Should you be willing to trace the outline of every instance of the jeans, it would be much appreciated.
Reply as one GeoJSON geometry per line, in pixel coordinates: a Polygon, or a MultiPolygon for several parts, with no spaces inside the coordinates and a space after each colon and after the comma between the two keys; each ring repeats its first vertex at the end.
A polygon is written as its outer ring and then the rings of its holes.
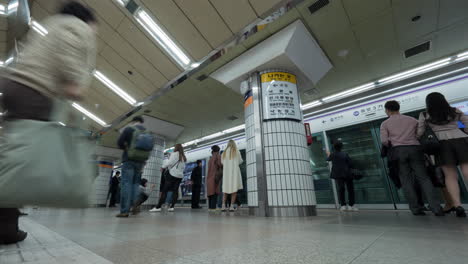
{"type": "Polygon", "coordinates": [[[353,179],[335,179],[338,191],[338,195],[339,201],[341,206],[346,206],[347,204],[354,207],[355,201],[354,184],[353,179]],[[348,203],[346,203],[345,194],[347,188],[348,196],[348,203]]]}
{"type": "Polygon", "coordinates": [[[129,161],[125,161],[122,166],[121,186],[120,203],[120,212],[126,214],[130,212],[130,208],[137,199],[139,192],[139,186],[141,181],[143,166],[144,168],[144,163],[140,162],[129,161]]]}
{"type": "Polygon", "coordinates": [[[169,204],[172,209],[177,201],[179,188],[182,178],[179,178],[168,175],[165,180],[165,184],[157,205],[156,208],[161,208],[161,206],[165,203],[169,204]]]}

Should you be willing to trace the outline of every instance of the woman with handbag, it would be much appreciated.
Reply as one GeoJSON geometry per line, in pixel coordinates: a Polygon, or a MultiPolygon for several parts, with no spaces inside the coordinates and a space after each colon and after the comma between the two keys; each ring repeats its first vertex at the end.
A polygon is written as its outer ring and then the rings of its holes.
{"type": "MultiPolygon", "coordinates": [[[[19,193],[11,185],[27,185],[22,181],[31,183],[35,177],[48,176],[48,174],[31,175],[31,178],[22,177],[22,179],[11,174],[20,172],[18,176],[25,176],[24,170],[39,164],[28,160],[29,165],[19,164],[25,161],[21,159],[13,160],[12,156],[30,154],[37,149],[32,146],[34,141],[29,142],[30,137],[26,137],[23,143],[29,146],[19,151],[12,146],[17,142],[12,140],[11,134],[22,139],[28,131],[23,128],[21,135],[16,133],[19,127],[29,126],[29,132],[35,128],[42,127],[49,131],[55,128],[51,121],[55,121],[56,110],[54,103],[58,99],[66,99],[81,100],[91,81],[91,73],[95,66],[96,47],[95,34],[96,19],[92,11],[86,7],[74,1],[70,1],[63,6],[58,14],[44,20],[43,25],[48,31],[47,37],[30,30],[27,40],[14,66],[6,68],[0,87],[1,99],[5,111],[4,136],[5,142],[2,142],[0,173],[2,186],[10,192],[2,190],[2,194],[14,202],[23,204],[32,202],[27,195],[17,196],[8,192],[19,193]],[[9,182],[9,178],[16,178],[14,183],[9,182]],[[24,201],[14,200],[16,196],[24,201]]],[[[18,228],[18,219],[19,211],[15,208],[0,208],[0,244],[16,243],[25,239],[27,234],[18,228]]],[[[50,149],[58,150],[61,138],[57,138],[54,146],[46,150],[46,155],[52,155],[50,149]]],[[[46,165],[49,156],[36,155],[36,160],[46,165]]],[[[35,141],[37,146],[37,141],[52,143],[51,138],[41,139],[38,135],[35,141]]],[[[34,202],[38,203],[47,198],[36,196],[34,202]]],[[[45,186],[39,186],[35,189],[39,194],[45,186]]],[[[6,200],[2,197],[0,203],[6,200]]],[[[31,191],[30,196],[35,195],[31,191]]]]}
{"type": "Polygon", "coordinates": [[[178,192],[180,185],[184,175],[184,171],[186,166],[187,159],[184,153],[184,149],[181,144],[177,144],[174,148],[174,152],[170,156],[168,160],[166,160],[163,166],[165,170],[165,175],[160,176],[165,178],[165,182],[158,204],[155,208],[151,209],[150,212],[160,212],[163,204],[168,204],[169,206],[168,212],[173,212],[176,201],[177,203],[178,192]]]}
{"type": "Polygon", "coordinates": [[[243,189],[242,177],[239,165],[242,164],[243,160],[240,153],[234,140],[229,140],[227,147],[222,156],[221,161],[223,165],[223,184],[222,182],[223,198],[222,211],[226,211],[226,201],[229,194],[231,194],[231,205],[228,211],[235,211],[234,203],[236,203],[237,193],[239,190],[243,189]]]}
{"type": "Polygon", "coordinates": [[[339,201],[341,206],[339,211],[358,211],[358,209],[355,205],[355,197],[353,177],[351,172],[352,168],[352,162],[348,154],[342,151],[343,145],[342,141],[338,141],[333,144],[334,152],[332,153],[327,153],[327,161],[332,162],[332,169],[330,178],[334,179],[337,185],[339,201]],[[348,203],[346,202],[345,195],[346,189],[348,193],[348,203]]]}
{"type": "Polygon", "coordinates": [[[209,161],[208,166],[208,172],[206,180],[207,184],[207,194],[209,201],[209,211],[216,210],[217,201],[217,197],[220,193],[220,184],[222,177],[223,169],[221,161],[220,147],[216,145],[211,147],[212,155],[209,161]]]}
{"type": "Polygon", "coordinates": [[[460,195],[460,188],[458,182],[457,166],[460,166],[461,170],[466,181],[468,181],[468,135],[458,128],[458,121],[461,121],[467,128],[468,124],[468,116],[464,115],[461,111],[455,108],[451,107],[443,95],[439,93],[435,92],[430,94],[426,97],[426,112],[422,112],[419,117],[418,133],[418,137],[422,138],[426,134],[431,131],[435,134],[437,142],[432,145],[437,146],[435,153],[437,166],[441,166],[445,176],[445,185],[450,196],[454,211],[458,217],[466,217],[465,209],[461,206],[460,195]]]}

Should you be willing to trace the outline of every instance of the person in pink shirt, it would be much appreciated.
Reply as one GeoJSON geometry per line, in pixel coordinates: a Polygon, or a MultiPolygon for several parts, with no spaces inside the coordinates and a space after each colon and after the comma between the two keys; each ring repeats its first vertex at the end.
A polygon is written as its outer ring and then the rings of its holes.
{"type": "Polygon", "coordinates": [[[380,131],[382,144],[386,146],[391,146],[391,153],[390,158],[398,163],[399,172],[399,176],[405,196],[409,204],[410,209],[414,215],[425,215],[424,210],[418,200],[416,186],[418,185],[429,203],[430,208],[436,216],[443,216],[444,214],[439,202],[436,197],[434,188],[425,166],[424,155],[417,137],[418,119],[400,114],[400,104],[396,101],[388,101],[385,105],[385,110],[389,118],[382,123],[380,131]]]}

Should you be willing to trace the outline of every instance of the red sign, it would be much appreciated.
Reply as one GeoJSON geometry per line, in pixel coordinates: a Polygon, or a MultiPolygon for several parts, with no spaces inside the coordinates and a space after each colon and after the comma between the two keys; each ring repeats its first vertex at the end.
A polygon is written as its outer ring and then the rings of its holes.
{"type": "Polygon", "coordinates": [[[313,142],[312,136],[310,128],[310,124],[309,123],[305,123],[304,125],[305,127],[305,131],[307,142],[307,144],[308,146],[312,144],[313,142]]]}

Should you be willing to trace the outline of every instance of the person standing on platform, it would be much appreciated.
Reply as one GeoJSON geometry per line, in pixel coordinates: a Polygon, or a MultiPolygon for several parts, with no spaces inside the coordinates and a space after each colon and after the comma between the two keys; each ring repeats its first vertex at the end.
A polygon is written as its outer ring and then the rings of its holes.
{"type": "Polygon", "coordinates": [[[216,145],[211,147],[212,155],[209,161],[208,166],[208,171],[206,179],[207,194],[209,201],[209,210],[216,210],[217,204],[218,195],[220,194],[220,185],[222,178],[222,167],[220,151],[220,147],[216,145]]]}
{"type": "Polygon", "coordinates": [[[121,187],[120,194],[120,213],[115,217],[124,218],[129,217],[130,209],[133,204],[136,200],[139,192],[141,179],[143,168],[146,162],[140,160],[138,161],[129,159],[129,151],[132,146],[132,143],[135,144],[134,137],[137,133],[141,133],[147,129],[143,126],[144,120],[142,116],[137,116],[132,119],[132,124],[126,128],[124,130],[120,136],[117,143],[120,149],[124,150],[122,157],[123,164],[122,165],[121,187]]]}
{"type": "Polygon", "coordinates": [[[203,208],[199,205],[200,200],[200,196],[202,185],[202,162],[201,160],[197,160],[197,167],[195,167],[192,171],[191,175],[192,189],[192,209],[199,209],[203,208]]]}
{"type": "Polygon", "coordinates": [[[236,211],[235,205],[237,196],[237,192],[243,188],[242,178],[240,169],[239,165],[242,164],[243,160],[240,153],[234,140],[229,140],[227,147],[223,154],[221,159],[223,166],[223,178],[222,189],[224,194],[223,197],[222,211],[226,211],[226,201],[229,194],[231,195],[231,205],[228,211],[236,211]]]}
{"type": "MultiPolygon", "coordinates": [[[[2,75],[0,86],[1,99],[5,113],[5,120],[10,121],[26,119],[46,122],[50,121],[54,99],[63,98],[79,101],[83,99],[86,90],[90,85],[92,78],[91,74],[95,67],[96,51],[96,18],[92,10],[74,1],[70,1],[63,5],[58,14],[43,20],[43,26],[48,30],[47,37],[31,30],[27,37],[27,41],[18,56],[16,64],[12,67],[7,67],[2,75]]],[[[0,244],[16,243],[25,239],[28,234],[19,229],[18,224],[19,210],[15,208],[0,208],[0,244]]]]}
{"type": "Polygon", "coordinates": [[[327,153],[328,156],[327,161],[332,162],[331,178],[334,179],[337,185],[339,201],[341,206],[340,211],[358,211],[358,209],[355,205],[355,199],[354,184],[351,171],[352,167],[352,163],[351,159],[347,153],[342,151],[343,145],[342,141],[338,141],[333,145],[334,151],[333,153],[327,153]],[[345,196],[346,190],[348,193],[348,204],[346,201],[345,196]]]}
{"type": "Polygon", "coordinates": [[[443,95],[439,93],[435,92],[430,94],[426,97],[426,112],[421,113],[419,117],[418,136],[422,136],[425,132],[426,128],[426,124],[431,128],[437,137],[440,143],[440,150],[436,157],[437,165],[441,166],[445,176],[446,191],[443,192],[446,199],[446,203],[451,205],[452,208],[447,208],[447,212],[455,211],[458,217],[466,217],[465,209],[461,206],[460,193],[460,188],[458,182],[458,175],[457,166],[460,166],[462,174],[467,182],[468,180],[468,136],[466,133],[468,129],[460,130],[458,124],[459,121],[463,123],[465,127],[468,127],[468,116],[458,109],[451,107],[443,95]]]}
{"type": "Polygon", "coordinates": [[[110,195],[109,207],[115,207],[117,202],[117,196],[119,188],[120,180],[120,173],[118,170],[113,177],[112,175],[109,185],[109,187],[108,198],[110,195]]]}
{"type": "Polygon", "coordinates": [[[425,167],[424,155],[417,137],[417,133],[418,121],[414,118],[400,114],[400,104],[396,101],[388,101],[385,105],[386,114],[390,117],[382,123],[380,131],[382,144],[386,146],[392,145],[392,159],[398,163],[398,167],[399,175],[403,190],[411,211],[415,216],[425,215],[423,206],[418,201],[418,197],[415,185],[417,184],[428,201],[431,210],[437,216],[443,216],[444,214],[439,202],[436,197],[435,189],[425,167]]]}
{"type": "Polygon", "coordinates": [[[178,193],[181,182],[183,178],[187,159],[184,153],[184,149],[181,144],[177,144],[174,148],[174,152],[170,155],[169,159],[164,161],[163,169],[169,170],[167,171],[165,180],[164,187],[160,196],[157,206],[150,210],[150,212],[161,212],[161,207],[165,204],[169,205],[168,212],[174,212],[174,207],[177,201],[178,193]]]}

